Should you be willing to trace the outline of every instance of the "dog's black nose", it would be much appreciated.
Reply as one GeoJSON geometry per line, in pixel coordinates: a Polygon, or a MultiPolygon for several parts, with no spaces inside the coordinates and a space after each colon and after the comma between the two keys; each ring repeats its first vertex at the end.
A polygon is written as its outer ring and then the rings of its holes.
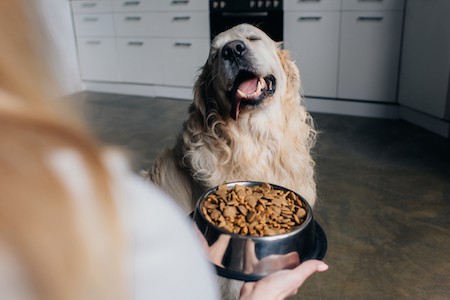
{"type": "Polygon", "coordinates": [[[246,46],[245,46],[244,42],[243,42],[239,40],[236,40],[229,42],[223,47],[222,51],[222,55],[225,60],[228,60],[234,57],[238,58],[242,56],[246,50],[246,46]]]}

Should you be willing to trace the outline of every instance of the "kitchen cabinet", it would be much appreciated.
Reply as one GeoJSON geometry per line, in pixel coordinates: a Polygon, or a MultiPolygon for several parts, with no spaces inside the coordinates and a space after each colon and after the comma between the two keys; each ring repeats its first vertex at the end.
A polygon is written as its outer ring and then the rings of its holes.
{"type": "Polygon", "coordinates": [[[118,59],[115,44],[115,38],[90,38],[78,37],[77,40],[78,52],[81,76],[83,80],[106,81],[117,82],[120,78],[119,74],[118,59]]]}
{"type": "Polygon", "coordinates": [[[323,98],[370,101],[390,103],[396,101],[401,40],[404,0],[365,1],[357,0],[351,0],[333,1],[329,0],[317,1],[299,1],[285,0],[284,36],[286,48],[290,50],[300,70],[304,92],[306,96],[323,98]]]}
{"type": "Polygon", "coordinates": [[[105,81],[116,82],[120,80],[119,68],[117,58],[117,53],[115,45],[113,16],[111,15],[112,9],[112,5],[110,1],[73,1],[71,4],[73,15],[74,28],[76,36],[78,54],[81,76],[83,80],[105,81]]]}
{"type": "Polygon", "coordinates": [[[158,85],[172,87],[192,88],[197,72],[206,60],[209,50],[209,27],[208,2],[199,0],[174,0],[170,1],[158,0],[96,0],[92,1],[72,1],[72,10],[78,44],[80,67],[83,80],[101,82],[114,82],[130,84],[139,84],[158,85]]]}
{"type": "Polygon", "coordinates": [[[166,85],[173,85],[178,86],[193,87],[196,76],[199,72],[200,67],[203,66],[207,59],[209,51],[209,38],[199,39],[175,38],[177,39],[166,39],[162,40],[163,52],[163,61],[164,83],[166,85]]]}
{"type": "Polygon", "coordinates": [[[402,12],[380,11],[366,11],[350,12],[344,11],[342,15],[339,71],[338,98],[372,101],[389,102],[396,102],[396,93],[399,63],[402,23],[402,12]]]}
{"type": "Polygon", "coordinates": [[[151,38],[116,38],[116,45],[118,53],[117,58],[122,82],[130,83],[151,84],[163,84],[163,75],[162,71],[163,63],[161,59],[161,49],[159,41],[151,38]]]}
{"type": "Polygon", "coordinates": [[[405,16],[403,47],[399,87],[399,103],[414,110],[439,119],[450,120],[450,1],[444,0],[429,1],[425,0],[409,0],[405,16]]]}
{"type": "Polygon", "coordinates": [[[339,52],[339,36],[340,12],[336,11],[327,11],[291,12],[285,12],[285,47],[290,50],[292,56],[299,68],[302,80],[303,91],[306,96],[327,97],[333,98],[337,97],[338,56],[339,52]]]}
{"type": "Polygon", "coordinates": [[[336,98],[337,96],[339,41],[341,10],[341,0],[301,1],[287,0],[284,4],[284,34],[285,46],[291,53],[292,58],[295,60],[300,72],[304,94],[307,96],[336,98]]]}

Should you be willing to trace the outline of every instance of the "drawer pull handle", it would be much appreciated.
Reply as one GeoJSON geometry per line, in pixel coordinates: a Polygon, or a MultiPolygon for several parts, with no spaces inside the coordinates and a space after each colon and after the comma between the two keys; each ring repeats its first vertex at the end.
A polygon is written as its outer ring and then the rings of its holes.
{"type": "Polygon", "coordinates": [[[97,6],[97,3],[93,2],[91,3],[83,3],[81,6],[84,8],[92,8],[97,6]]]}
{"type": "Polygon", "coordinates": [[[140,41],[132,41],[128,42],[128,45],[131,46],[143,46],[144,44],[144,42],[140,41]]]}
{"type": "Polygon", "coordinates": [[[141,17],[137,16],[132,16],[134,17],[128,16],[130,17],[125,17],[125,21],[140,21],[141,19],[141,17]]]}
{"type": "Polygon", "coordinates": [[[357,0],[360,2],[381,2],[384,0],[357,0]]]}
{"type": "Polygon", "coordinates": [[[173,21],[186,21],[190,20],[191,17],[189,16],[179,16],[177,17],[173,17],[173,21]]]}
{"type": "Polygon", "coordinates": [[[193,43],[185,42],[177,42],[173,45],[176,47],[190,47],[192,44],[193,43]]]}
{"type": "Polygon", "coordinates": [[[383,20],[383,17],[358,17],[358,19],[356,20],[361,21],[368,21],[379,22],[383,20]]]}
{"type": "Polygon", "coordinates": [[[101,43],[101,41],[97,40],[90,40],[86,42],[86,45],[100,45],[101,43]]]}
{"type": "Polygon", "coordinates": [[[190,1],[188,0],[174,0],[170,3],[174,5],[185,4],[189,4],[190,1]]]}
{"type": "Polygon", "coordinates": [[[319,2],[322,0],[299,0],[299,2],[319,2]]]}
{"type": "Polygon", "coordinates": [[[319,21],[323,18],[319,16],[310,16],[308,17],[299,17],[298,21],[319,21]]]}
{"type": "Polygon", "coordinates": [[[124,2],[123,6],[136,6],[140,5],[140,1],[126,1],[128,2],[124,2]]]}
{"type": "Polygon", "coordinates": [[[224,17],[266,17],[268,16],[268,12],[223,12],[222,15],[224,17]]]}
{"type": "Polygon", "coordinates": [[[82,21],[89,22],[96,22],[98,21],[98,17],[86,17],[82,19],[84,20],[82,21]]]}

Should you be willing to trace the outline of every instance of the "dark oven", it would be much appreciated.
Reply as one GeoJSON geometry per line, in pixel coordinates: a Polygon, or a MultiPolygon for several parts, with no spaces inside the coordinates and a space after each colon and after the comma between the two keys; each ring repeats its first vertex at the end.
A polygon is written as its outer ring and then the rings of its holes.
{"type": "Polygon", "coordinates": [[[236,25],[242,23],[248,23],[258,27],[267,33],[270,37],[276,41],[283,41],[283,4],[282,0],[221,0],[209,0],[210,12],[210,24],[211,40],[219,33],[236,25]]]}

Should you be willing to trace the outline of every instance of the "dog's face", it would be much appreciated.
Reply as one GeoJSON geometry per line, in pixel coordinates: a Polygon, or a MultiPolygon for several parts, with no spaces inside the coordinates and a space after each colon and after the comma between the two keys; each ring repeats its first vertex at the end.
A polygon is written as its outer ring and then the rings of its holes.
{"type": "Polygon", "coordinates": [[[195,89],[197,106],[207,115],[209,110],[214,110],[225,119],[230,117],[236,120],[240,114],[258,111],[266,108],[279,98],[284,89],[286,78],[286,71],[283,65],[280,45],[269,38],[264,32],[253,26],[246,24],[240,24],[218,35],[213,41],[208,59],[197,81],[195,89]]]}

